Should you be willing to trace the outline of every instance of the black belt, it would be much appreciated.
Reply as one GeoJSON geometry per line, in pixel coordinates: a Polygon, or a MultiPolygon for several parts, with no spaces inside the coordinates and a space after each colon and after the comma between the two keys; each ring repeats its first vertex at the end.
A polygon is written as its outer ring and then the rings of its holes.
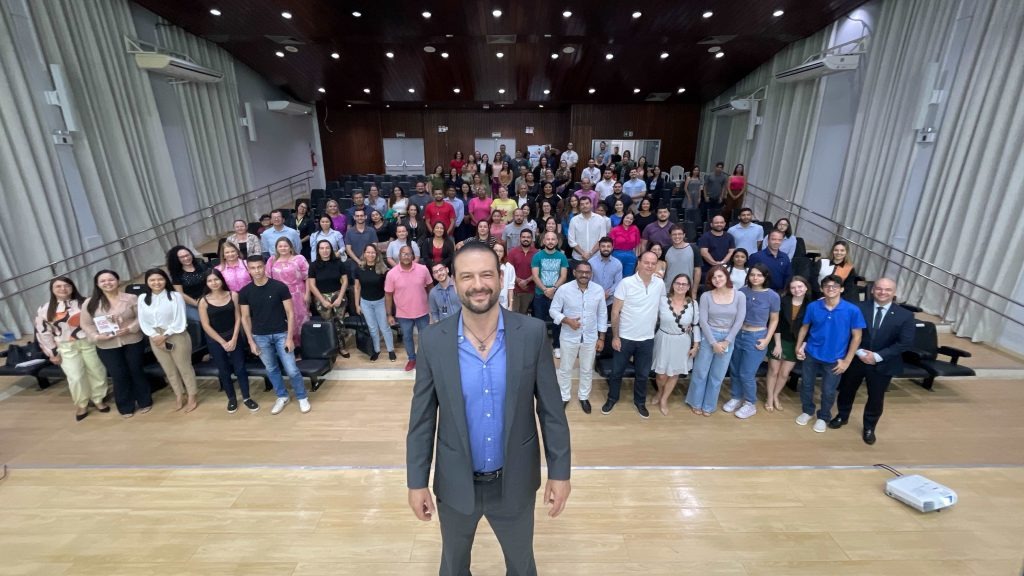
{"type": "Polygon", "coordinates": [[[474,482],[485,483],[489,483],[501,478],[503,474],[503,469],[499,469],[494,471],[488,472],[473,472],[474,482]]]}

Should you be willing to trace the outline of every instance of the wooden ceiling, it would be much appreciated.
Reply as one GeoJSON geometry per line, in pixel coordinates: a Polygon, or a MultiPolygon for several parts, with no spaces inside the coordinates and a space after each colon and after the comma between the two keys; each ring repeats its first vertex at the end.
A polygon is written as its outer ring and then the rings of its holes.
{"type": "Polygon", "coordinates": [[[812,34],[862,4],[864,0],[645,0],[635,2],[503,0],[351,0],[134,0],[169,21],[218,44],[298,100],[394,107],[479,107],[483,105],[517,107],[557,107],[575,103],[640,103],[655,93],[666,94],[668,101],[713,99],[789,43],[812,34]],[[295,39],[294,51],[271,36],[295,39]],[[719,45],[725,57],[717,58],[707,49],[719,45]],[[701,17],[706,10],[714,11],[710,18],[701,17]],[[774,18],[777,9],[786,13],[774,18]]]}

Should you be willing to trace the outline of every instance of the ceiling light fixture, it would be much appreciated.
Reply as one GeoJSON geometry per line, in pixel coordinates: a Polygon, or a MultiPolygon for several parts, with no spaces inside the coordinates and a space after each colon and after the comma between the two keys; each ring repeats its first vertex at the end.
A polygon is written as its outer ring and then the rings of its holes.
{"type": "Polygon", "coordinates": [[[453,91],[455,94],[459,94],[461,91],[461,89],[459,88],[454,88],[453,91]]]}
{"type": "Polygon", "coordinates": [[[352,14],[352,16],[358,18],[362,16],[362,13],[358,11],[353,11],[352,14]]]}
{"type": "Polygon", "coordinates": [[[455,36],[452,34],[446,34],[445,37],[448,38],[452,38],[455,36]]]}
{"type": "Polygon", "coordinates": [[[639,19],[642,15],[643,14],[639,11],[634,11],[632,14],[632,18],[635,19],[639,19]]]}
{"type": "Polygon", "coordinates": [[[498,92],[500,94],[505,94],[506,90],[503,88],[501,89],[499,89],[498,92]]]}
{"type": "Polygon", "coordinates": [[[545,35],[544,33],[544,38],[551,38],[552,36],[551,34],[547,33],[545,35]]]}
{"type": "Polygon", "coordinates": [[[366,94],[370,94],[371,93],[371,89],[369,88],[364,88],[363,92],[366,94]]]}
{"type": "Polygon", "coordinates": [[[725,54],[724,51],[720,51],[720,52],[715,53],[715,58],[718,59],[722,58],[725,54]]]}
{"type": "Polygon", "coordinates": [[[389,51],[385,54],[387,58],[392,59],[395,57],[394,53],[389,51]]]}
{"type": "Polygon", "coordinates": [[[639,94],[641,91],[641,89],[639,88],[634,88],[633,93],[635,94],[639,94]]]}
{"type": "Polygon", "coordinates": [[[334,52],[330,55],[332,59],[340,59],[340,54],[336,52],[334,52]]]}
{"type": "Polygon", "coordinates": [[[775,10],[772,15],[775,17],[781,17],[784,13],[784,11],[780,9],[779,10],[775,10]]]}
{"type": "Polygon", "coordinates": [[[415,89],[413,88],[409,88],[408,91],[410,93],[415,93],[415,89]]]}
{"type": "Polygon", "coordinates": [[[219,16],[222,14],[220,10],[215,8],[211,9],[210,9],[209,13],[215,16],[219,16]]]}
{"type": "Polygon", "coordinates": [[[446,59],[449,57],[449,53],[447,52],[442,52],[441,55],[441,57],[446,59]]]}
{"type": "Polygon", "coordinates": [[[502,15],[502,11],[499,9],[495,9],[492,11],[492,15],[496,18],[500,18],[502,15]]]}
{"type": "Polygon", "coordinates": [[[285,56],[284,52],[280,51],[275,52],[275,54],[276,56],[282,58],[285,56]]]}
{"type": "Polygon", "coordinates": [[[710,11],[706,11],[702,14],[702,18],[707,19],[712,17],[713,16],[713,12],[709,10],[710,11]]]}
{"type": "Polygon", "coordinates": [[[549,90],[551,89],[546,89],[542,92],[546,95],[549,95],[551,91],[549,90]]]}
{"type": "Polygon", "coordinates": [[[685,92],[686,90],[686,89],[681,87],[677,90],[677,94],[681,94],[685,92]]]}
{"type": "Polygon", "coordinates": [[[606,60],[612,60],[614,57],[615,56],[611,53],[607,53],[605,56],[606,60]]]}
{"type": "Polygon", "coordinates": [[[663,52],[660,54],[660,58],[663,59],[663,60],[668,58],[669,57],[669,53],[667,52],[663,52]]]}
{"type": "Polygon", "coordinates": [[[576,48],[572,46],[567,46],[562,49],[563,53],[567,54],[571,54],[575,52],[576,48]]]}
{"type": "Polygon", "coordinates": [[[424,49],[424,51],[428,53],[432,53],[436,52],[436,48],[432,46],[425,46],[424,49]]]}
{"type": "Polygon", "coordinates": [[[347,107],[350,108],[352,107],[352,104],[347,104],[347,107]]]}
{"type": "Polygon", "coordinates": [[[325,88],[321,87],[319,89],[318,87],[318,92],[321,93],[326,93],[326,92],[325,88]]]}
{"type": "Polygon", "coordinates": [[[554,60],[559,58],[559,55],[556,53],[552,53],[550,58],[554,60]]]}
{"type": "Polygon", "coordinates": [[[390,106],[391,105],[387,104],[386,103],[385,108],[390,108],[390,106]]]}
{"type": "Polygon", "coordinates": [[[720,51],[722,47],[718,46],[710,46],[707,51],[710,53],[715,53],[720,51]]]}
{"type": "Polygon", "coordinates": [[[281,13],[281,16],[286,19],[290,19],[292,18],[292,14],[291,13],[286,11],[281,13]]]}
{"type": "Polygon", "coordinates": [[[431,14],[429,11],[426,11],[422,12],[422,17],[426,19],[427,19],[431,18],[431,14]]]}
{"type": "Polygon", "coordinates": [[[562,14],[564,18],[569,18],[572,16],[572,12],[568,10],[564,10],[562,14]]]}
{"type": "Polygon", "coordinates": [[[496,55],[496,57],[500,59],[504,57],[504,53],[502,52],[497,52],[496,55]]]}
{"type": "Polygon", "coordinates": [[[589,94],[593,94],[596,93],[596,89],[594,88],[590,88],[588,91],[589,94]]]}
{"type": "Polygon", "coordinates": [[[539,104],[538,107],[540,108],[544,108],[544,105],[543,104],[539,104]]]}

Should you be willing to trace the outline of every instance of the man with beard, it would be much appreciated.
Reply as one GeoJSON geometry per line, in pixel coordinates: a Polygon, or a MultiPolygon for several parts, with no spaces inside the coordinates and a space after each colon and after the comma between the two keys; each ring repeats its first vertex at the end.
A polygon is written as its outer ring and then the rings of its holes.
{"type": "Polygon", "coordinates": [[[734,237],[725,231],[726,221],[721,215],[715,215],[711,221],[711,229],[703,234],[698,243],[702,259],[702,272],[706,274],[710,267],[716,265],[728,266],[736,247],[734,237]]]}
{"type": "Polygon", "coordinates": [[[534,236],[532,230],[525,229],[520,232],[520,243],[518,247],[508,246],[507,261],[512,264],[515,271],[516,278],[514,290],[514,310],[522,314],[527,314],[534,297],[534,285],[532,277],[532,260],[537,251],[533,241],[534,236]]]}
{"type": "Polygon", "coordinates": [[[554,324],[563,326],[560,335],[560,348],[564,350],[558,370],[558,381],[564,406],[567,408],[571,395],[572,372],[578,356],[579,359],[579,388],[578,395],[581,408],[586,415],[593,411],[589,401],[596,353],[602,352],[607,328],[607,312],[603,287],[591,282],[592,268],[589,262],[580,262],[575,269],[575,281],[566,283],[557,289],[549,310],[554,324]]]}
{"type": "Polygon", "coordinates": [[[388,272],[385,279],[385,298],[389,326],[399,325],[408,358],[404,371],[412,371],[416,366],[416,355],[414,345],[414,328],[422,340],[424,330],[429,322],[429,311],[428,294],[433,282],[429,270],[422,264],[415,262],[412,248],[407,245],[400,249],[399,264],[388,272]]]}
{"type": "Polygon", "coordinates": [[[662,206],[657,209],[656,215],[657,220],[647,225],[642,232],[642,237],[645,242],[645,249],[650,251],[652,244],[660,244],[663,254],[672,243],[671,234],[672,223],[669,221],[670,213],[670,209],[666,206],[662,206]]]}
{"type": "Polygon", "coordinates": [[[543,501],[550,505],[549,516],[556,517],[562,512],[570,492],[570,436],[556,381],[553,361],[546,340],[544,323],[530,317],[501,310],[497,305],[500,287],[498,258],[485,244],[471,242],[458,251],[453,264],[456,287],[463,311],[428,328],[420,344],[420,358],[412,397],[407,445],[407,481],[409,505],[418,519],[428,521],[438,512],[442,541],[440,576],[462,576],[470,573],[470,557],[479,519],[486,517],[502,548],[508,574],[537,575],[533,541],[536,490],[540,487],[540,437],[543,441],[548,475],[543,501]],[[433,491],[437,497],[436,506],[427,486],[437,438],[433,491]]]}
{"type": "MultiPolygon", "coordinates": [[[[557,244],[557,235],[552,232],[547,232],[542,237],[543,249],[535,254],[531,263],[532,276],[535,284],[535,294],[533,302],[533,316],[547,323],[550,319],[549,310],[556,291],[566,280],[568,265],[568,260],[562,252],[556,250],[557,244]]],[[[552,338],[555,358],[561,358],[560,347],[560,324],[555,322],[552,332],[552,338]]]]}

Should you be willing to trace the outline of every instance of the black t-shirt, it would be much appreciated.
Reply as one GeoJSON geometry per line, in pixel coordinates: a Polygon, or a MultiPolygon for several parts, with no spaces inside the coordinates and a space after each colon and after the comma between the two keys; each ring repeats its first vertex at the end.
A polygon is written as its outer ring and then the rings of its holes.
{"type": "Polygon", "coordinates": [[[287,316],[284,309],[283,302],[292,298],[286,285],[279,281],[268,278],[266,284],[259,286],[254,282],[247,285],[239,292],[239,305],[244,306],[249,306],[253,334],[260,335],[278,334],[287,332],[287,316]]]}
{"type": "Polygon", "coordinates": [[[377,301],[384,298],[384,294],[385,274],[378,274],[375,270],[359,267],[356,273],[356,276],[360,283],[360,298],[370,301],[377,301]]]}
{"type": "Polygon", "coordinates": [[[318,259],[310,265],[308,276],[315,279],[315,283],[318,290],[323,294],[335,292],[341,290],[341,279],[346,274],[345,265],[341,260],[335,259],[326,261],[318,259]]]}
{"type": "Polygon", "coordinates": [[[194,272],[182,271],[182,274],[172,279],[172,284],[182,285],[182,292],[197,301],[202,295],[204,290],[206,267],[200,261],[194,261],[194,272]]]}

